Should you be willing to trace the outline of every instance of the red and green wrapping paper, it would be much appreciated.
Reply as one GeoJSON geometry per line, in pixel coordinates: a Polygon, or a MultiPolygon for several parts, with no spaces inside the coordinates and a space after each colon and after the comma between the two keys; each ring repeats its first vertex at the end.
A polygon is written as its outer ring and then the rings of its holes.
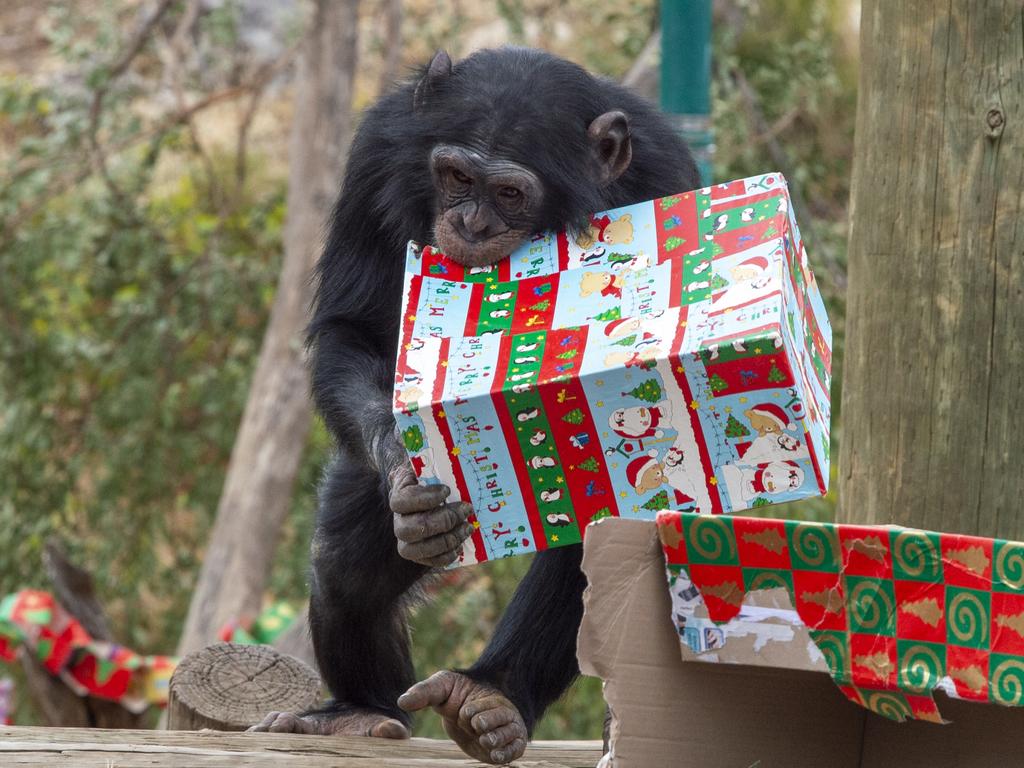
{"type": "Polygon", "coordinates": [[[791,210],[785,179],[776,173],[595,214],[588,232],[572,237],[564,233],[543,234],[491,268],[465,269],[430,248],[410,244],[394,404],[397,422],[418,477],[451,486],[455,497],[474,503],[476,531],[464,548],[460,565],[580,542],[587,523],[608,516],[651,518],[666,508],[722,513],[824,493],[827,489],[829,446],[830,327],[791,210]]]}
{"type": "Polygon", "coordinates": [[[141,712],[153,703],[162,706],[167,702],[168,687],[176,662],[172,657],[140,655],[121,645],[91,638],[81,624],[67,613],[49,593],[33,590],[23,590],[5,597],[0,603],[0,661],[15,661],[18,646],[25,646],[48,672],[60,678],[79,695],[91,695],[118,702],[131,712],[141,712]]]}
{"type": "Polygon", "coordinates": [[[814,668],[815,654],[820,654],[841,691],[854,702],[894,720],[913,718],[942,722],[931,692],[938,688],[959,699],[1024,706],[1024,543],[893,527],[822,524],[743,517],[709,517],[677,512],[662,512],[657,519],[671,584],[672,614],[684,646],[698,655],[712,651],[710,660],[721,660],[731,638],[753,634],[762,644],[793,641],[783,625],[806,628],[814,644],[807,654],[806,668],[814,668]],[[770,610],[754,607],[747,595],[776,587],[786,591],[793,610],[770,610]]]}

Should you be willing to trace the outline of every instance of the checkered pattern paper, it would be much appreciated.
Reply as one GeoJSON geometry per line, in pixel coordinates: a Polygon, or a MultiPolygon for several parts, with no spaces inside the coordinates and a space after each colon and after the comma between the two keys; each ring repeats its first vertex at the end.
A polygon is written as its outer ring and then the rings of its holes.
{"type": "Polygon", "coordinates": [[[779,587],[786,589],[795,611],[793,621],[806,627],[841,691],[854,702],[894,720],[913,718],[942,722],[931,693],[938,686],[957,698],[1016,706],[1024,705],[1024,543],[892,527],[820,524],[744,517],[709,517],[677,512],[662,512],[657,520],[673,590],[673,615],[685,643],[687,618],[692,617],[695,590],[714,624],[722,625],[722,642],[729,643],[729,621],[736,617],[747,593],[779,587]]]}

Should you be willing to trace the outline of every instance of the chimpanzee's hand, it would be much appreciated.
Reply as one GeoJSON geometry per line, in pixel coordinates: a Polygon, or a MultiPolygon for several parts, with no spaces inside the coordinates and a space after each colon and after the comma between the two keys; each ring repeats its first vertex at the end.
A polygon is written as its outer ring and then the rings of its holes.
{"type": "Polygon", "coordinates": [[[474,528],[466,519],[472,511],[472,505],[464,502],[444,503],[451,490],[445,485],[419,484],[411,468],[404,462],[389,474],[390,495],[389,502],[393,514],[394,529],[400,555],[409,560],[432,567],[444,566],[456,561],[463,544],[474,528]]]}

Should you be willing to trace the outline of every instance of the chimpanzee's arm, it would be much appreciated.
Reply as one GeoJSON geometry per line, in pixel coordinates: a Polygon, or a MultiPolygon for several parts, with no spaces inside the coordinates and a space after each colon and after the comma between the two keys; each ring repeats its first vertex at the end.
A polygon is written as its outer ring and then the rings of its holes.
{"type": "Polygon", "coordinates": [[[391,387],[393,368],[368,329],[346,320],[334,320],[318,329],[315,339],[312,385],[317,407],[338,444],[350,457],[379,472],[384,477],[404,459],[404,453],[395,436],[395,422],[392,412],[391,387]]]}

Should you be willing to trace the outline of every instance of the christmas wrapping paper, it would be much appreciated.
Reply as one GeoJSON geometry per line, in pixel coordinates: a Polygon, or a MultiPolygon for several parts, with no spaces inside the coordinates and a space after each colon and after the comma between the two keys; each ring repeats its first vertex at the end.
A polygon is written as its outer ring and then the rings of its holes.
{"type": "Polygon", "coordinates": [[[542,235],[490,269],[465,269],[427,247],[410,244],[394,403],[396,418],[418,477],[451,486],[454,497],[474,503],[476,530],[461,554],[460,565],[580,542],[587,523],[608,516],[651,518],[668,507],[717,514],[826,492],[828,478],[830,330],[780,174],[768,174],[594,215],[589,231],[573,238],[563,233],[542,235]]]}
{"type": "Polygon", "coordinates": [[[799,668],[821,668],[823,660],[841,691],[854,702],[893,720],[912,718],[943,722],[931,694],[936,687],[957,698],[1016,706],[1024,705],[1024,543],[885,526],[836,525],[742,517],[710,517],[663,511],[656,520],[667,563],[673,618],[685,649],[710,662],[724,659],[729,644],[753,637],[755,653],[770,643],[794,643],[794,629],[807,632],[812,641],[799,668]],[[782,606],[766,607],[763,590],[782,590],[788,599],[782,606]]]}
{"type": "Polygon", "coordinates": [[[91,695],[118,702],[131,712],[142,712],[152,704],[166,706],[170,678],[176,663],[175,659],[165,656],[143,656],[115,643],[92,639],[79,622],[69,615],[49,593],[33,590],[23,590],[5,597],[0,603],[0,660],[14,662],[18,646],[25,646],[48,672],[60,678],[80,696],[91,695]]]}

